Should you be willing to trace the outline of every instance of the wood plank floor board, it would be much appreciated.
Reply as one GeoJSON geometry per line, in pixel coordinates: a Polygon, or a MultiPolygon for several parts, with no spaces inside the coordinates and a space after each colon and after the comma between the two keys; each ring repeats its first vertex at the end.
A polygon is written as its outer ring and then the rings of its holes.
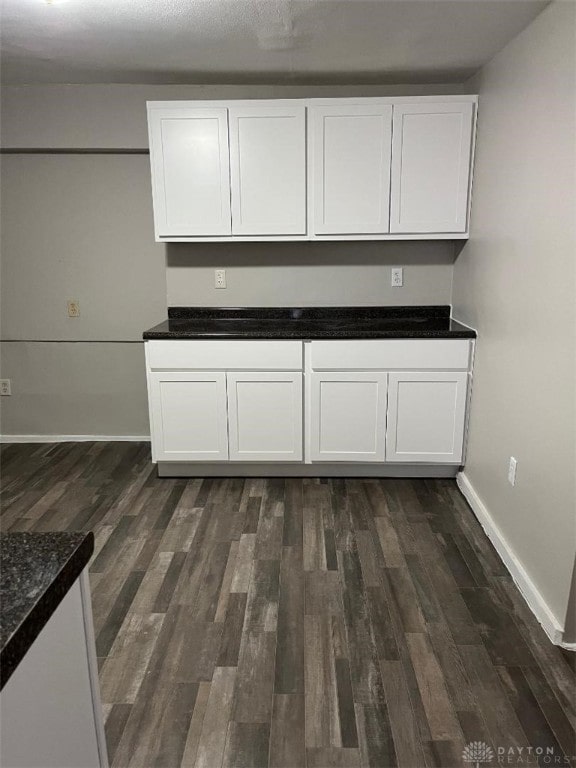
{"type": "Polygon", "coordinates": [[[549,643],[452,479],[158,478],[146,443],[94,443],[2,445],[1,530],[94,530],[96,545],[90,575],[106,733],[112,768],[211,768],[260,766],[278,768],[430,768],[463,765],[462,749],[470,741],[483,741],[493,749],[543,746],[559,757],[576,754],[576,680],[570,658],[549,643]]]}
{"type": "Polygon", "coordinates": [[[226,746],[222,764],[223,768],[268,768],[269,758],[270,723],[245,723],[231,722],[228,731],[226,746]]]}
{"type": "Polygon", "coordinates": [[[231,719],[237,722],[270,722],[274,687],[276,633],[267,632],[262,629],[244,630],[242,638],[237,669],[237,683],[231,719]]]}
{"type": "Polygon", "coordinates": [[[396,753],[386,704],[382,702],[375,704],[355,704],[360,746],[361,766],[365,768],[383,768],[394,767],[398,765],[396,753]]]}
{"type": "Polygon", "coordinates": [[[270,768],[292,768],[306,765],[305,728],[305,709],[304,694],[274,694],[270,742],[270,757],[269,762],[270,768]]]}
{"type": "Polygon", "coordinates": [[[305,741],[307,747],[342,747],[335,657],[331,641],[331,625],[328,617],[324,615],[306,615],[304,620],[305,656],[305,741]]]}
{"type": "Polygon", "coordinates": [[[566,757],[576,755],[576,734],[558,700],[540,668],[529,668],[521,669],[535,698],[566,757]]]}
{"type": "Polygon", "coordinates": [[[113,703],[134,703],[150,660],[165,618],[164,614],[130,614],[125,621],[113,644],[100,672],[100,681],[102,701],[113,703]]]}
{"type": "Polygon", "coordinates": [[[478,702],[493,743],[513,748],[526,746],[528,742],[525,734],[503,686],[497,670],[492,664],[484,646],[460,646],[460,650],[472,691],[478,702]]]}
{"type": "Polygon", "coordinates": [[[424,754],[405,676],[402,663],[398,661],[381,661],[381,668],[391,728],[399,766],[425,766],[424,754]]]}
{"type": "Polygon", "coordinates": [[[244,623],[247,598],[247,593],[231,593],[228,603],[224,624],[218,660],[218,666],[238,666],[238,661],[244,623]]]}
{"type": "Polygon", "coordinates": [[[549,751],[560,759],[564,760],[565,756],[526,679],[523,670],[519,667],[498,667],[497,670],[506,692],[530,745],[535,749],[541,749],[544,755],[549,751]]]}
{"type": "Polygon", "coordinates": [[[304,593],[305,575],[303,570],[301,546],[284,546],[280,571],[280,585],[277,628],[277,642],[275,662],[275,677],[274,690],[276,694],[304,694],[304,593]]]}

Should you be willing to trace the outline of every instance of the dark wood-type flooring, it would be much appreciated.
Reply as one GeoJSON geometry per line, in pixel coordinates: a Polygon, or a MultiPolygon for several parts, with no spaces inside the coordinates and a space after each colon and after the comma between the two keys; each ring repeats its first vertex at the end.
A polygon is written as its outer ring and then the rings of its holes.
{"type": "Polygon", "coordinates": [[[576,712],[574,678],[569,655],[551,644],[530,612],[452,480],[157,479],[146,443],[80,443],[2,446],[3,530],[94,530],[97,550],[90,567],[97,649],[111,765],[216,768],[223,766],[314,768],[462,766],[465,744],[481,741],[494,750],[523,748],[523,761],[506,757],[506,765],[538,764],[528,746],[545,750],[539,764],[556,765],[575,754],[576,712]]]}

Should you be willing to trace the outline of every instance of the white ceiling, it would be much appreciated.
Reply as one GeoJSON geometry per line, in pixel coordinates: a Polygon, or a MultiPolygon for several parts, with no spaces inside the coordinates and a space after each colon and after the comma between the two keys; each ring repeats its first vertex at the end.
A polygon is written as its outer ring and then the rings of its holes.
{"type": "Polygon", "coordinates": [[[517,34],[549,3],[530,0],[9,0],[2,0],[2,80],[7,83],[408,83],[463,82],[517,34]]]}

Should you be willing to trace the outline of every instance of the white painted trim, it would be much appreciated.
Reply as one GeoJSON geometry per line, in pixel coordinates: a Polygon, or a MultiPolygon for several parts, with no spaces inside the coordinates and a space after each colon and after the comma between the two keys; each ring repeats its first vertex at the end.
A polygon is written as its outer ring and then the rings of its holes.
{"type": "Polygon", "coordinates": [[[563,642],[559,645],[564,649],[576,653],[576,642],[568,643],[570,642],[563,642]]]}
{"type": "MultiPolygon", "coordinates": [[[[539,622],[549,638],[556,645],[562,645],[563,629],[551,611],[548,605],[494,520],[464,472],[459,472],[456,478],[457,485],[465,498],[513,579],[525,600],[528,606],[539,622]]],[[[563,646],[568,648],[572,645],[576,650],[576,644],[567,644],[563,646]]]]}
{"type": "Polygon", "coordinates": [[[102,708],[96,651],[90,585],[87,567],[83,569],[78,580],[80,589],[88,667],[97,744],[100,761],[100,768],[109,768],[109,764],[105,731],[102,712],[102,708]]]}
{"type": "Polygon", "coordinates": [[[79,435],[75,434],[69,435],[38,435],[30,434],[28,435],[0,435],[0,443],[49,443],[72,442],[131,442],[150,441],[150,435],[79,435]]]}
{"type": "Polygon", "coordinates": [[[416,240],[439,240],[448,241],[469,239],[469,231],[461,232],[425,233],[403,233],[340,235],[315,234],[297,235],[257,235],[207,236],[156,236],[155,242],[275,242],[296,241],[326,242],[335,241],[393,241],[416,240]]]}

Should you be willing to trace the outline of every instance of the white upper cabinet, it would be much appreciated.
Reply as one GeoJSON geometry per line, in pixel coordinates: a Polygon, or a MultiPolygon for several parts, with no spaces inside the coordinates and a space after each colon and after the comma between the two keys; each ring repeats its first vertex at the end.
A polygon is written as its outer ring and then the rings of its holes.
{"type": "Polygon", "coordinates": [[[221,236],[231,234],[231,223],[227,110],[223,108],[188,108],[149,108],[149,131],[156,234],[158,238],[202,235],[221,236]]]}
{"type": "Polygon", "coordinates": [[[148,102],[148,114],[156,240],[162,241],[307,240],[462,239],[467,237],[476,102],[475,96],[397,98],[263,100],[199,102],[148,102]]]}
{"type": "Polygon", "coordinates": [[[349,104],[345,99],[337,106],[314,106],[310,108],[311,176],[313,203],[313,233],[321,235],[352,234],[383,234],[389,232],[390,165],[392,133],[392,105],[379,103],[349,104]]]}
{"type": "Polygon", "coordinates": [[[229,110],[232,214],[232,231],[234,235],[306,235],[306,131],[305,106],[299,103],[277,106],[272,102],[270,106],[260,104],[253,106],[231,106],[229,110]]]}
{"type": "Polygon", "coordinates": [[[450,101],[445,103],[433,102],[395,104],[393,126],[390,231],[394,233],[461,233],[467,231],[467,224],[474,104],[470,101],[450,101]]]}

